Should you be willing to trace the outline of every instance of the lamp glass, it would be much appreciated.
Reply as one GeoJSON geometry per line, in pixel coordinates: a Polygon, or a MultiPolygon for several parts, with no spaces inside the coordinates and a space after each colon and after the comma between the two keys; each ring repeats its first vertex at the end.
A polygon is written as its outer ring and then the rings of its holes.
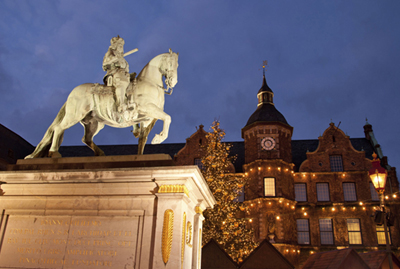
{"type": "Polygon", "coordinates": [[[385,187],[387,174],[385,173],[379,173],[377,169],[375,172],[375,173],[370,175],[371,180],[374,186],[377,191],[382,190],[384,190],[385,187]]]}

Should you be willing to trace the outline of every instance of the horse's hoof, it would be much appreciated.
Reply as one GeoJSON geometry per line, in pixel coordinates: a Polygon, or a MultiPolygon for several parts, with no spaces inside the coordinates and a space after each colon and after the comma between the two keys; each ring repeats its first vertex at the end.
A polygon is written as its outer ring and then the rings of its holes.
{"type": "Polygon", "coordinates": [[[136,130],[132,132],[135,138],[138,138],[140,134],[140,131],[138,130],[136,130]]]}
{"type": "Polygon", "coordinates": [[[161,143],[166,139],[164,138],[160,135],[156,134],[151,143],[152,144],[159,144],[161,143]]]}
{"type": "Polygon", "coordinates": [[[104,152],[102,151],[97,152],[95,155],[98,156],[106,156],[104,152]]]}
{"type": "Polygon", "coordinates": [[[57,151],[54,152],[50,151],[49,152],[48,156],[52,158],[60,158],[63,156],[57,151]]]}

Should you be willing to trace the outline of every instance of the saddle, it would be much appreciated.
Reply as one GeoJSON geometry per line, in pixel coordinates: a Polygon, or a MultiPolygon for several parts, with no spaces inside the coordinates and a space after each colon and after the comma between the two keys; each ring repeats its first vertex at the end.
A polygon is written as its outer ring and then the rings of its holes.
{"type": "MultiPolygon", "coordinates": [[[[111,86],[113,85],[113,80],[112,82],[113,78],[112,75],[106,75],[103,77],[103,81],[104,85],[111,86]]],[[[130,73],[130,82],[134,82],[136,79],[136,75],[137,75],[135,71],[134,73],[130,73]]]]}

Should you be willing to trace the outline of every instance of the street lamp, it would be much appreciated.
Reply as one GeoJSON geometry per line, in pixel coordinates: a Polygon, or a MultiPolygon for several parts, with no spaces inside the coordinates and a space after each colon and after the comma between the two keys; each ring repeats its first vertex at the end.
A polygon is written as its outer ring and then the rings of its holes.
{"type": "Polygon", "coordinates": [[[373,156],[372,167],[369,171],[369,176],[376,190],[379,194],[380,200],[380,206],[382,211],[384,215],[384,224],[384,229],[386,244],[386,250],[388,254],[389,263],[390,269],[393,269],[392,259],[391,252],[389,244],[389,236],[387,226],[387,220],[385,211],[384,200],[384,194],[387,177],[387,170],[382,167],[381,167],[379,158],[377,158],[377,154],[374,152],[372,156],[373,156]]]}

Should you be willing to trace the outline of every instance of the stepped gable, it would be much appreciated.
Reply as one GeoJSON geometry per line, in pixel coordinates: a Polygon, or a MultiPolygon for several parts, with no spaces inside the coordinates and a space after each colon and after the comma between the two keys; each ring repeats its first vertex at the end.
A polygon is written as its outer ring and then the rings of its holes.
{"type": "Polygon", "coordinates": [[[319,141],[317,149],[313,151],[307,150],[306,155],[307,159],[298,167],[298,171],[305,172],[327,172],[331,171],[330,160],[330,156],[341,156],[343,168],[346,171],[354,171],[363,170],[370,165],[366,158],[371,156],[365,155],[372,151],[371,146],[366,139],[360,139],[352,141],[349,136],[331,122],[328,128],[324,131],[323,135],[318,138],[319,141]],[[360,149],[354,148],[354,143],[357,147],[361,147],[360,149]],[[369,151],[365,152],[364,146],[369,151]]]}
{"type": "MultiPolygon", "coordinates": [[[[292,140],[292,161],[295,165],[294,171],[298,173],[300,165],[307,159],[307,152],[313,152],[317,149],[319,144],[319,140],[315,139],[308,140],[292,140]]],[[[373,148],[370,143],[366,138],[350,138],[351,145],[358,151],[365,151],[365,157],[372,160],[373,148]]]]}

